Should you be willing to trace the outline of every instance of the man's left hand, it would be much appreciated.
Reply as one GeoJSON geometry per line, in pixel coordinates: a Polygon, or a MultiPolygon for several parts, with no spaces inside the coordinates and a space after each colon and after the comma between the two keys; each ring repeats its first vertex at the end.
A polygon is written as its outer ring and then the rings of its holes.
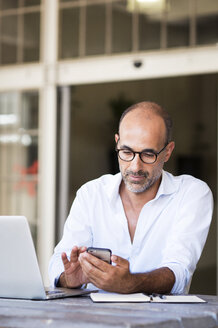
{"type": "Polygon", "coordinates": [[[115,263],[115,266],[107,263],[86,252],[85,253],[80,254],[79,258],[80,264],[84,273],[87,277],[90,282],[100,289],[111,292],[124,293],[130,293],[132,288],[133,281],[133,277],[129,270],[129,263],[127,260],[113,254],[111,257],[112,262],[115,263]]]}

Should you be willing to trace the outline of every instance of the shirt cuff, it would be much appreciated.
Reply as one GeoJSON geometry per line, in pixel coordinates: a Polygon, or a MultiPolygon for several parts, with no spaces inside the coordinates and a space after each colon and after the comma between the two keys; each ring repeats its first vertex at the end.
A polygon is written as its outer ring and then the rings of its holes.
{"type": "Polygon", "coordinates": [[[54,280],[54,287],[57,287],[58,282],[60,277],[62,273],[61,274],[57,276],[54,280]]]}
{"type": "Polygon", "coordinates": [[[173,287],[171,291],[171,294],[186,294],[188,293],[191,281],[191,279],[190,275],[187,271],[186,269],[182,268],[180,264],[174,263],[169,263],[167,264],[163,264],[162,267],[167,267],[174,273],[175,277],[175,282],[173,287]]]}

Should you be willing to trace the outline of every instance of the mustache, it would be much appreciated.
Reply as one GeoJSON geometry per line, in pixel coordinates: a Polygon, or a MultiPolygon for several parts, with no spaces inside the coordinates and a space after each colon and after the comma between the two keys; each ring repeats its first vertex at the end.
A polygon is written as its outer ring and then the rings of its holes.
{"type": "Polygon", "coordinates": [[[128,175],[136,176],[135,177],[139,176],[142,177],[140,176],[147,177],[149,176],[149,173],[146,171],[138,170],[140,171],[135,172],[128,170],[125,172],[126,177],[128,175]]]}

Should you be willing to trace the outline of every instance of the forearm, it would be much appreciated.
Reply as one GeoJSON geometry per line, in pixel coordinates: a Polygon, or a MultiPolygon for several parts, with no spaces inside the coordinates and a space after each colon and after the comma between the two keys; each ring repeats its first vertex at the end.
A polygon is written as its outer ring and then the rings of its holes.
{"type": "Polygon", "coordinates": [[[131,276],[129,280],[129,284],[127,284],[127,288],[126,293],[132,293],[141,292],[149,294],[152,293],[158,293],[162,294],[166,293],[170,293],[171,289],[172,289],[175,282],[175,278],[174,274],[169,268],[165,267],[163,267],[150,272],[144,273],[139,273],[131,274],[131,276]]]}

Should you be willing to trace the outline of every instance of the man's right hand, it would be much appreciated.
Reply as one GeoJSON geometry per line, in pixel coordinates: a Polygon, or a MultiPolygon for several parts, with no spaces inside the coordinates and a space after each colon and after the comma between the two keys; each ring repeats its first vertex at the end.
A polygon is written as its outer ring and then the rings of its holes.
{"type": "Polygon", "coordinates": [[[58,286],[70,288],[77,288],[84,284],[88,283],[88,280],[86,276],[83,272],[79,261],[78,262],[79,255],[87,250],[86,246],[80,247],[74,246],[72,249],[70,256],[70,260],[68,260],[66,253],[62,253],[62,259],[64,267],[64,271],[61,275],[58,282],[58,286]]]}

